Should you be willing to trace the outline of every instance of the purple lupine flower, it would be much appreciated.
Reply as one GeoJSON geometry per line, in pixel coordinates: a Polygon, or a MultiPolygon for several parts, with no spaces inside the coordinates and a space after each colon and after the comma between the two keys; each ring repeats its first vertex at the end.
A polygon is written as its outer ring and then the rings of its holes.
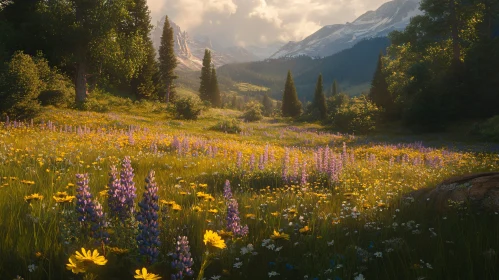
{"type": "Polygon", "coordinates": [[[264,164],[267,164],[269,160],[269,144],[266,144],[265,149],[264,148],[263,160],[264,164]]]}
{"type": "Polygon", "coordinates": [[[137,220],[139,223],[139,234],[136,238],[140,254],[146,257],[148,263],[150,264],[155,262],[160,254],[158,249],[160,245],[159,234],[158,213],[159,209],[158,202],[159,198],[157,194],[158,188],[155,182],[155,173],[151,170],[145,180],[146,184],[142,200],[139,204],[140,209],[137,215],[137,220]]]}
{"type": "Polygon", "coordinates": [[[171,263],[171,267],[177,271],[176,273],[171,275],[171,280],[181,280],[185,277],[193,277],[194,272],[191,267],[194,263],[190,253],[190,248],[188,238],[185,236],[178,236],[176,243],[175,252],[170,255],[175,259],[171,263]]]}
{"type": "Polygon", "coordinates": [[[264,158],[261,154],[259,158],[259,162],[258,166],[259,170],[264,170],[265,167],[264,162],[264,158]]]}
{"type": "Polygon", "coordinates": [[[119,194],[121,186],[118,177],[118,172],[116,166],[112,165],[110,168],[108,186],[108,206],[112,216],[118,213],[119,213],[120,205],[119,197],[121,196],[119,194]]]}
{"type": "Polygon", "coordinates": [[[288,172],[289,160],[290,162],[289,155],[289,149],[286,148],[285,151],[284,159],[283,160],[282,175],[282,179],[284,183],[288,183],[289,179],[288,172]]]}
{"type": "Polygon", "coordinates": [[[89,182],[88,178],[88,174],[76,174],[77,181],[76,198],[77,198],[76,205],[76,211],[79,213],[78,220],[86,225],[90,219],[90,215],[93,211],[92,196],[89,189],[88,182],[89,182]]]}
{"type": "Polygon", "coordinates": [[[102,206],[97,200],[94,204],[94,210],[91,216],[91,230],[90,235],[94,238],[107,244],[109,243],[109,235],[107,231],[105,229],[108,225],[106,221],[106,218],[104,212],[103,214],[102,206]]]}
{"type": "Polygon", "coordinates": [[[251,154],[250,159],[249,165],[250,171],[253,171],[255,166],[255,155],[253,154],[251,154]]]}
{"type": "Polygon", "coordinates": [[[249,230],[247,225],[243,226],[241,224],[238,208],[238,204],[237,200],[232,197],[232,192],[230,187],[230,183],[227,179],[224,188],[224,197],[226,197],[227,211],[227,230],[232,232],[236,236],[240,236],[240,237],[248,235],[249,230]]]}
{"type": "Polygon", "coordinates": [[[236,165],[238,169],[241,169],[242,167],[242,152],[238,151],[237,154],[237,158],[236,165]]]}
{"type": "Polygon", "coordinates": [[[129,218],[134,211],[134,201],[136,197],[136,190],[135,185],[133,181],[134,176],[133,169],[131,165],[130,157],[125,157],[123,162],[122,167],[120,174],[120,192],[118,198],[120,202],[122,207],[120,215],[123,220],[129,218]]]}
{"type": "Polygon", "coordinates": [[[107,225],[104,214],[102,210],[102,206],[98,202],[94,203],[92,200],[92,196],[89,189],[88,182],[88,174],[76,174],[77,182],[77,192],[76,196],[77,200],[76,205],[76,210],[79,214],[78,219],[84,231],[88,232],[89,235],[94,238],[104,242],[105,243],[109,242],[108,234],[104,229],[107,225]]]}
{"type": "Polygon", "coordinates": [[[301,185],[302,187],[306,186],[307,182],[307,176],[308,176],[306,168],[307,164],[304,160],[302,167],[301,174],[301,185]]]}
{"type": "Polygon", "coordinates": [[[233,198],[229,180],[226,180],[224,185],[223,194],[225,200],[229,200],[233,198]]]}
{"type": "Polygon", "coordinates": [[[299,161],[297,156],[294,161],[293,170],[293,176],[292,181],[296,181],[298,180],[299,168],[299,161]]]}

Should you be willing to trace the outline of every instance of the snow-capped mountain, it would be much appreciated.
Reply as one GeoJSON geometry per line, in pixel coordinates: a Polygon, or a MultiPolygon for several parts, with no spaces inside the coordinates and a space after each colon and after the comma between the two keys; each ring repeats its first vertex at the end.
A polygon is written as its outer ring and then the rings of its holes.
{"type": "Polygon", "coordinates": [[[270,58],[277,58],[285,56],[294,56],[305,55],[313,57],[322,57],[329,56],[343,50],[351,47],[362,39],[387,36],[392,30],[403,30],[409,23],[411,18],[422,13],[419,9],[419,4],[420,0],[393,0],[382,5],[375,11],[368,11],[351,23],[330,25],[326,26],[299,42],[289,42],[271,56],[270,58]]]}
{"type": "MultiPolygon", "coordinates": [[[[260,59],[251,52],[241,47],[234,46],[225,48],[215,44],[207,37],[197,37],[191,38],[186,31],[182,31],[180,27],[172,21],[170,19],[170,24],[174,32],[174,50],[179,63],[178,67],[185,70],[201,70],[203,57],[204,57],[205,49],[211,49],[212,61],[216,67],[229,63],[255,61],[260,59]]],[[[151,35],[154,47],[158,50],[160,45],[162,30],[164,23],[164,17],[156,26],[151,35]]]]}

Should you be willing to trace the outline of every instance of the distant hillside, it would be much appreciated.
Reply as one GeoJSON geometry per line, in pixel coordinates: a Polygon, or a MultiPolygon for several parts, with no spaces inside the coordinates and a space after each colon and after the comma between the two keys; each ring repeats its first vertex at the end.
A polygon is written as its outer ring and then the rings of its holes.
{"type": "Polygon", "coordinates": [[[222,66],[217,70],[219,77],[227,78],[237,82],[245,82],[270,88],[272,97],[277,99],[281,99],[281,92],[284,86],[287,71],[291,70],[293,74],[299,97],[303,100],[311,100],[313,95],[315,84],[319,73],[323,74],[325,88],[328,90],[334,79],[337,80],[342,91],[352,90],[349,94],[358,94],[362,91],[367,89],[372,78],[380,51],[384,51],[389,44],[389,39],[385,37],[380,38],[370,39],[360,42],[351,48],[321,59],[314,59],[307,56],[302,56],[289,58],[269,59],[264,61],[256,62],[230,64],[222,66]]]}

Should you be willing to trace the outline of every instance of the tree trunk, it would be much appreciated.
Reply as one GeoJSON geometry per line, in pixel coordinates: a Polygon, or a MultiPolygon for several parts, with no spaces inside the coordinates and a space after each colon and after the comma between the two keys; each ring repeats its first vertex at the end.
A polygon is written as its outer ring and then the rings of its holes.
{"type": "Polygon", "coordinates": [[[76,98],[76,103],[80,103],[86,101],[87,95],[87,75],[86,62],[78,62],[76,66],[76,80],[75,84],[76,98]]]}
{"type": "Polygon", "coordinates": [[[451,31],[453,50],[453,63],[457,65],[460,64],[460,51],[461,53],[460,46],[459,38],[458,21],[457,8],[455,2],[455,0],[451,0],[450,3],[450,9],[451,31]]]}

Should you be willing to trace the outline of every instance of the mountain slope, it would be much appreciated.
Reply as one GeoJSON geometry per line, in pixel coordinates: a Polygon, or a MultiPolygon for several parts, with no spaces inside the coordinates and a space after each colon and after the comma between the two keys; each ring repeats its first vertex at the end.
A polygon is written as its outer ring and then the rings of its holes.
{"type": "Polygon", "coordinates": [[[220,77],[230,79],[236,82],[244,82],[267,87],[271,89],[271,96],[277,99],[281,99],[287,71],[292,71],[298,93],[301,100],[311,100],[313,95],[316,81],[319,73],[323,73],[325,89],[328,89],[332,83],[334,78],[338,81],[342,90],[347,91],[351,94],[357,94],[367,89],[374,73],[379,53],[384,50],[389,44],[389,40],[385,37],[366,40],[361,41],[349,49],[344,50],[331,56],[319,59],[314,59],[307,56],[289,57],[285,57],[277,59],[268,59],[264,61],[245,63],[230,64],[220,67],[217,72],[220,77]]]}
{"type": "Polygon", "coordinates": [[[306,55],[314,57],[322,57],[329,56],[343,50],[351,47],[360,41],[367,38],[372,38],[385,36],[390,32],[394,30],[403,30],[409,23],[411,18],[422,13],[419,9],[419,0],[393,0],[382,5],[375,11],[369,11],[359,17],[353,23],[339,24],[325,26],[316,32],[299,42],[289,42],[270,57],[275,58],[286,56],[293,56],[306,55]]]}
{"type": "MultiPolygon", "coordinates": [[[[170,19],[170,24],[174,32],[174,50],[178,60],[180,70],[200,70],[202,66],[202,60],[204,55],[205,49],[210,49],[212,52],[212,61],[216,67],[229,63],[253,61],[258,60],[258,57],[249,51],[241,47],[229,47],[225,48],[221,46],[214,45],[208,37],[203,37],[191,38],[186,31],[182,31],[180,27],[172,21],[170,19]]],[[[154,47],[158,50],[160,45],[163,26],[164,24],[164,18],[156,24],[156,28],[152,31],[151,36],[154,47]]]]}

